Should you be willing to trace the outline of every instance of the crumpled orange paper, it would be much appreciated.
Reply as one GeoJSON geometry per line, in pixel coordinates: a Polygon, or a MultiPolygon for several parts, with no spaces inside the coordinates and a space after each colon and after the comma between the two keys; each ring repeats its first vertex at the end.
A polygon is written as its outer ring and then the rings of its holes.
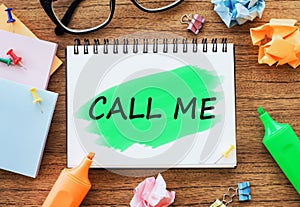
{"type": "Polygon", "coordinates": [[[166,188],[166,184],[161,174],[158,174],[157,178],[151,177],[147,178],[136,187],[134,191],[134,196],[132,199],[130,203],[130,207],[166,207],[170,205],[174,202],[175,196],[175,192],[173,191],[169,192],[166,188]]]}
{"type": "Polygon", "coordinates": [[[295,24],[298,20],[288,19],[271,19],[269,23],[255,28],[251,28],[250,31],[251,36],[253,45],[258,45],[259,47],[258,62],[261,64],[267,64],[270,66],[277,62],[277,66],[282,65],[287,63],[294,68],[297,68],[300,64],[300,35],[299,28],[295,24]]]}

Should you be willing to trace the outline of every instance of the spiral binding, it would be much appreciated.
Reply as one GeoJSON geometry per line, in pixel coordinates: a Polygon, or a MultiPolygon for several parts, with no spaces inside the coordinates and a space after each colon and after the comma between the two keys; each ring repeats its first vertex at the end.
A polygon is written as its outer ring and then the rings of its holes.
{"type": "Polygon", "coordinates": [[[88,47],[90,44],[88,39],[84,39],[84,54],[88,54],[88,47]]]}
{"type": "MultiPolygon", "coordinates": [[[[99,39],[94,39],[93,46],[93,54],[99,54],[99,49],[100,43],[99,39]]],[[[163,47],[162,53],[168,53],[170,47],[168,42],[168,38],[164,38],[162,47],[163,47]]],[[[192,52],[197,54],[198,50],[198,39],[193,37],[192,42],[192,52]]],[[[113,43],[113,53],[118,55],[119,51],[119,40],[114,38],[113,43]]],[[[207,38],[203,38],[200,44],[202,44],[202,52],[208,52],[208,42],[207,38]]],[[[148,47],[150,43],[148,39],[143,39],[143,48],[142,53],[148,53],[149,51],[148,47]]],[[[79,54],[79,48],[78,48],[81,44],[79,39],[74,39],[74,54],[79,54]]],[[[218,47],[217,38],[213,38],[211,42],[212,44],[212,52],[218,52],[218,47]]],[[[108,50],[109,40],[104,38],[103,43],[103,53],[108,55],[108,50]]],[[[178,53],[178,39],[173,39],[171,44],[173,47],[173,53],[178,53]]],[[[84,54],[89,54],[89,47],[90,43],[88,39],[84,39],[84,54]]],[[[138,39],[133,39],[133,53],[138,53],[139,45],[138,39]]],[[[129,50],[128,47],[128,39],[123,39],[123,54],[127,54],[129,50]]],[[[184,54],[188,52],[188,39],[182,39],[183,50],[184,54]]],[[[222,52],[227,52],[227,38],[222,38],[222,52]]],[[[153,39],[153,53],[158,53],[158,39],[153,39]]]]}
{"type": "Polygon", "coordinates": [[[94,39],[93,49],[94,53],[94,54],[98,54],[98,47],[100,44],[100,43],[99,39],[94,39]]]}
{"type": "Polygon", "coordinates": [[[128,39],[124,39],[123,42],[123,53],[126,54],[128,53],[128,39]]]}

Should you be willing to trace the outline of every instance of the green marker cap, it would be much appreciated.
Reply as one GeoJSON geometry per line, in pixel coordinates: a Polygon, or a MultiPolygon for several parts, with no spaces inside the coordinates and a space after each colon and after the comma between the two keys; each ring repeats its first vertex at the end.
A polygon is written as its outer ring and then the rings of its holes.
{"type": "Polygon", "coordinates": [[[269,139],[275,134],[279,132],[279,130],[287,126],[286,124],[282,124],[275,121],[272,118],[268,113],[269,112],[265,112],[265,110],[260,106],[257,110],[260,116],[260,118],[263,123],[265,127],[265,135],[263,141],[263,142],[269,139]]]}

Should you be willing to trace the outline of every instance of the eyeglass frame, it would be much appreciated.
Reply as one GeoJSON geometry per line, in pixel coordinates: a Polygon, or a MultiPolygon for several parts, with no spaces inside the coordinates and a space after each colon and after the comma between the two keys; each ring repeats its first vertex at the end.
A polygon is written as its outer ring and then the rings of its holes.
{"type": "MultiPolygon", "coordinates": [[[[96,31],[104,27],[109,24],[113,17],[115,9],[115,4],[116,6],[115,0],[110,0],[110,12],[108,18],[101,24],[97,26],[87,29],[78,30],[74,29],[71,29],[66,26],[70,21],[73,14],[75,10],[82,0],[76,0],[72,2],[72,3],[61,20],[58,19],[53,10],[52,4],[54,0],[40,0],[40,4],[41,4],[44,10],[49,17],[55,24],[56,26],[55,31],[56,35],[61,35],[65,32],[72,34],[84,34],[96,31]]],[[[130,0],[137,8],[145,12],[152,13],[154,13],[168,10],[177,6],[183,2],[185,0],[177,0],[173,2],[175,3],[170,4],[170,5],[155,9],[148,9],[140,5],[137,1],[138,0],[130,0]]]]}

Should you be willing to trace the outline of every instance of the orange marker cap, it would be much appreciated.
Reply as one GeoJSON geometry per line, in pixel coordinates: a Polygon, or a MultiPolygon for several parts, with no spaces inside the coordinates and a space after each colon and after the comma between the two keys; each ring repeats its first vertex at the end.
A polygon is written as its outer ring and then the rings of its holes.
{"type": "Polygon", "coordinates": [[[89,169],[92,163],[92,160],[96,153],[89,153],[77,167],[70,169],[64,169],[57,180],[42,206],[43,207],[56,207],[60,206],[67,207],[78,207],[81,203],[91,187],[91,184],[89,180],[88,175],[89,169]]]}
{"type": "Polygon", "coordinates": [[[92,163],[92,159],[94,158],[95,154],[96,153],[90,152],[87,156],[79,165],[74,168],[70,169],[65,169],[65,171],[72,175],[76,178],[81,180],[82,181],[88,181],[89,184],[88,172],[90,167],[92,163]]]}

